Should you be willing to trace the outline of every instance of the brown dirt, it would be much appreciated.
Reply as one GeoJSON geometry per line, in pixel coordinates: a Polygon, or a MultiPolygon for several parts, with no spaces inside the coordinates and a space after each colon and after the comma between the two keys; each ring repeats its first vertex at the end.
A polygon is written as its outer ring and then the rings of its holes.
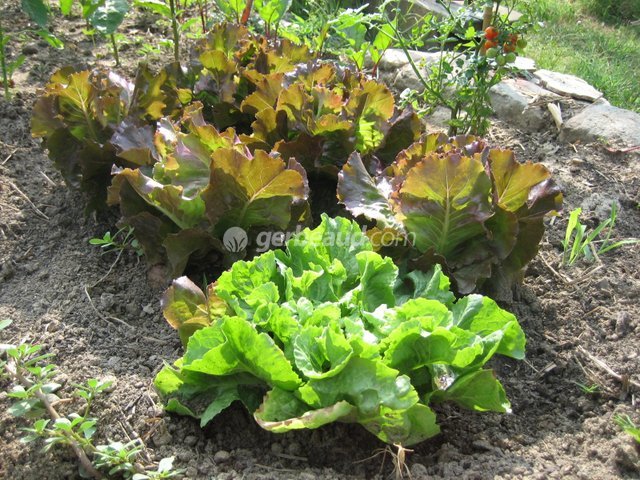
{"type": "MultiPolygon", "coordinates": [[[[90,292],[95,309],[85,295],[84,286],[95,282],[107,272],[114,258],[100,253],[88,240],[114,228],[115,214],[84,218],[82,196],[68,189],[29,131],[30,109],[38,89],[55,68],[78,59],[90,65],[112,63],[104,43],[93,49],[81,36],[81,19],[57,21],[56,32],[65,32],[68,49],[59,53],[28,38],[12,45],[36,44],[36,51],[16,75],[15,97],[10,103],[0,99],[0,319],[11,318],[14,325],[0,334],[2,342],[30,341],[55,354],[66,393],[73,390],[72,384],[94,377],[116,377],[116,388],[97,403],[93,413],[100,419],[99,439],[126,439],[125,429],[144,438],[152,459],[175,455],[177,466],[186,469],[187,478],[306,478],[385,478],[392,471],[389,457],[373,456],[384,445],[355,425],[332,425],[313,431],[274,435],[260,429],[240,407],[228,410],[203,431],[191,419],[164,414],[151,383],[163,360],[172,361],[181,354],[180,342],[161,316],[158,299],[164,285],[149,285],[145,264],[126,254],[107,278],[90,292]],[[39,216],[15,187],[25,194],[49,219],[39,216]],[[120,318],[127,326],[106,317],[120,318]]],[[[640,381],[640,325],[637,299],[640,294],[640,246],[625,247],[604,256],[596,266],[582,263],[570,268],[560,267],[561,241],[569,211],[581,205],[590,227],[607,217],[612,200],[621,205],[616,237],[640,237],[638,156],[611,154],[596,145],[561,145],[550,124],[548,132],[527,135],[497,123],[488,136],[492,144],[514,148],[520,158],[541,161],[550,168],[565,190],[566,212],[550,224],[539,257],[531,263],[518,298],[508,307],[518,315],[528,337],[528,357],[523,363],[498,358],[493,364],[513,403],[513,415],[477,414],[449,406],[438,408],[443,434],[414,448],[407,461],[413,478],[515,479],[580,478],[589,479],[640,478],[638,450],[612,420],[614,413],[630,414],[638,423],[637,389],[629,388],[597,368],[581,349],[602,360],[618,374],[640,381]],[[599,385],[599,393],[585,393],[578,384],[599,385]]],[[[43,455],[37,445],[18,443],[24,422],[5,413],[10,400],[0,395],[0,478],[18,480],[79,478],[76,459],[65,448],[43,455]]],[[[26,36],[26,21],[13,0],[0,9],[1,17],[13,19],[8,29],[26,36]]],[[[122,52],[125,73],[131,73],[140,57],[133,45],[122,52]]],[[[141,28],[129,20],[124,31],[131,36],[141,28]]],[[[2,382],[0,389],[6,391],[9,382],[2,382]]]]}

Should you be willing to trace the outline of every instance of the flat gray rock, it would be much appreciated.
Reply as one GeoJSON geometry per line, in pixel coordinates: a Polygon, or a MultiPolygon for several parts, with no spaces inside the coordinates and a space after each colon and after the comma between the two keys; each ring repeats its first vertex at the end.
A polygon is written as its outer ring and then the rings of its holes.
{"type": "Polygon", "coordinates": [[[520,70],[524,71],[532,72],[538,69],[536,65],[535,60],[527,57],[517,56],[514,64],[513,65],[520,70]]]}
{"type": "MultiPolygon", "coordinates": [[[[396,71],[398,72],[393,79],[392,84],[393,88],[399,92],[408,89],[414,90],[418,92],[424,91],[424,86],[411,65],[407,63],[396,71]]],[[[426,79],[428,72],[421,68],[421,73],[426,79]]]]}
{"type": "Polygon", "coordinates": [[[595,104],[587,107],[579,113],[566,121],[560,135],[561,140],[573,143],[578,141],[586,143],[601,141],[613,147],[623,148],[640,145],[640,114],[606,104],[595,104]]]}
{"type": "MultiPolygon", "coordinates": [[[[379,63],[378,69],[382,71],[396,71],[405,65],[409,65],[409,61],[404,51],[400,49],[391,48],[385,51],[379,63]]],[[[438,61],[440,56],[440,52],[424,52],[412,50],[408,50],[413,62],[420,66],[438,61]]]]}
{"type": "Polygon", "coordinates": [[[516,78],[514,79],[507,79],[494,86],[489,92],[491,105],[498,117],[526,131],[537,131],[549,126],[552,122],[546,108],[546,103],[535,104],[537,100],[544,100],[553,101],[558,96],[528,80],[516,78]]]}
{"type": "Polygon", "coordinates": [[[544,87],[551,91],[564,96],[568,96],[577,99],[585,100],[593,102],[603,96],[603,94],[585,81],[575,76],[542,69],[534,72],[534,74],[541,82],[544,87]]]}
{"type": "Polygon", "coordinates": [[[431,114],[423,117],[422,120],[426,130],[429,133],[443,132],[447,132],[449,127],[447,122],[451,119],[451,111],[447,108],[442,106],[438,106],[431,114]]]}

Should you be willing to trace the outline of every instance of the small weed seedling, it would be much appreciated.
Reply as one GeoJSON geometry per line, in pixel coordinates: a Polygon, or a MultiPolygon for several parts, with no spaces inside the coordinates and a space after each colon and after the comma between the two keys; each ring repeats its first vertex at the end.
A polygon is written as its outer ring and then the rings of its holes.
{"type": "Polygon", "coordinates": [[[4,32],[0,24],[0,68],[2,76],[2,83],[4,90],[5,99],[10,100],[10,93],[9,89],[12,84],[12,78],[13,74],[22,64],[25,60],[25,56],[21,55],[11,61],[9,61],[6,48],[11,38],[4,32]]]}
{"type": "Polygon", "coordinates": [[[617,203],[613,202],[611,208],[610,216],[591,231],[587,233],[587,227],[580,222],[581,208],[577,208],[571,212],[564,239],[562,242],[563,249],[562,264],[566,266],[571,266],[582,257],[591,262],[606,252],[616,249],[624,245],[640,243],[639,239],[625,239],[612,243],[611,236],[617,219],[618,211],[617,203]]]}
{"type": "Polygon", "coordinates": [[[583,384],[578,382],[574,382],[580,389],[584,394],[593,395],[600,393],[600,386],[597,384],[589,384],[591,385],[583,384]]]}
{"type": "Polygon", "coordinates": [[[626,433],[629,435],[640,445],[640,429],[631,419],[628,415],[618,414],[614,416],[614,420],[619,427],[626,433]]]}
{"type": "MultiPolygon", "coordinates": [[[[97,395],[104,392],[111,386],[111,382],[92,379],[81,385],[75,385],[76,389],[69,398],[59,399],[61,385],[55,382],[57,367],[48,362],[52,354],[42,352],[42,346],[23,343],[18,345],[0,344],[0,376],[11,380],[13,384],[7,396],[15,401],[7,411],[15,416],[31,420],[32,424],[23,430],[26,435],[20,440],[25,443],[43,440],[43,451],[47,452],[57,445],[66,445],[72,449],[80,461],[82,474],[98,479],[119,474],[122,478],[136,480],[154,480],[174,478],[182,472],[173,469],[173,458],[162,459],[157,466],[141,464],[142,445],[136,441],[125,443],[115,441],[102,445],[96,445],[93,438],[98,426],[98,420],[90,416],[90,409],[97,395]],[[64,414],[55,409],[60,404],[79,404],[77,411],[64,414]]],[[[12,324],[10,320],[0,321],[0,331],[12,324]]]]}
{"type": "Polygon", "coordinates": [[[125,250],[130,249],[134,251],[138,257],[143,255],[143,251],[138,241],[133,236],[134,229],[131,227],[123,227],[114,234],[112,235],[110,231],[107,231],[102,238],[93,238],[89,240],[89,244],[101,246],[102,254],[113,252],[118,252],[119,255],[125,250]]]}

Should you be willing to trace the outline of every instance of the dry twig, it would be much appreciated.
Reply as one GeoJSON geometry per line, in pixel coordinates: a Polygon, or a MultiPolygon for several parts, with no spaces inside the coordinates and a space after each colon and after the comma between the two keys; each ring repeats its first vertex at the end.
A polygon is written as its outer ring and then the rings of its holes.
{"type": "Polygon", "coordinates": [[[614,379],[620,382],[624,385],[632,386],[640,390],[640,383],[631,379],[626,375],[622,375],[617,373],[602,360],[596,357],[581,346],[578,347],[578,352],[588,359],[600,370],[606,373],[614,379]]]}
{"type": "Polygon", "coordinates": [[[0,165],[5,165],[13,156],[18,150],[18,148],[15,148],[3,161],[0,165]]]}
{"type": "Polygon", "coordinates": [[[21,191],[14,183],[8,181],[8,185],[11,187],[31,206],[38,215],[47,220],[49,220],[49,217],[45,214],[30,200],[28,196],[21,191]]]}
{"type": "Polygon", "coordinates": [[[573,280],[571,278],[561,274],[551,266],[542,253],[541,254],[540,252],[539,257],[543,262],[548,269],[558,278],[564,283],[567,284],[573,283],[573,280]]]}
{"type": "Polygon", "coordinates": [[[41,170],[38,172],[43,176],[45,180],[49,185],[53,187],[57,187],[57,184],[41,170]]]}
{"type": "Polygon", "coordinates": [[[91,306],[95,313],[103,320],[110,323],[114,321],[130,329],[134,329],[134,327],[123,320],[113,316],[106,316],[99,311],[96,307],[89,293],[87,285],[83,287],[85,295],[88,299],[91,306]]]}

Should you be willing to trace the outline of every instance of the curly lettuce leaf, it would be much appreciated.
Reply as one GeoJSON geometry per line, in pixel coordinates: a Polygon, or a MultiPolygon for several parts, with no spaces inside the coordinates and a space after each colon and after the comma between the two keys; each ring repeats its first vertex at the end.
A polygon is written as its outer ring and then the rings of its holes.
{"type": "Polygon", "coordinates": [[[284,230],[291,222],[291,209],[293,204],[306,198],[305,180],[298,170],[290,168],[280,157],[272,156],[261,150],[256,151],[252,158],[234,149],[225,148],[216,150],[212,155],[210,184],[202,193],[202,198],[206,204],[207,214],[210,222],[225,230],[233,225],[247,230],[252,227],[261,226],[274,226],[284,230]]]}

